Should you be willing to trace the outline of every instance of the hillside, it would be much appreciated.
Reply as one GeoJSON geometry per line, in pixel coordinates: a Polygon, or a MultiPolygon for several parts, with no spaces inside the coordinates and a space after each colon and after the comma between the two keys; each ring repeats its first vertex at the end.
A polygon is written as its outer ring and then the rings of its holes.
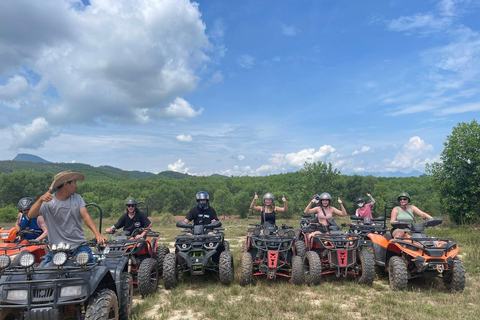
{"type": "Polygon", "coordinates": [[[155,174],[150,172],[134,171],[127,171],[110,166],[103,166],[95,167],[87,164],[77,163],[59,163],[45,162],[47,163],[38,162],[11,160],[0,161],[0,173],[7,173],[22,170],[31,170],[37,172],[50,172],[55,173],[66,170],[70,170],[80,172],[85,175],[89,181],[115,180],[134,179],[182,179],[192,177],[189,175],[171,171],[165,171],[155,174]]]}

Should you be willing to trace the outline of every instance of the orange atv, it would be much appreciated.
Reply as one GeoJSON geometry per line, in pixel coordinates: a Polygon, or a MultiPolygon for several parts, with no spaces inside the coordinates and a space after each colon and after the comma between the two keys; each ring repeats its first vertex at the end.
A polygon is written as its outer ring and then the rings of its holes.
{"type": "Polygon", "coordinates": [[[464,290],[466,280],[465,273],[465,269],[460,259],[457,257],[459,250],[458,246],[453,239],[428,237],[424,232],[425,228],[436,226],[442,223],[442,219],[432,219],[422,223],[392,222],[392,228],[409,229],[403,238],[392,238],[390,234],[381,235],[372,233],[368,235],[373,244],[375,255],[375,262],[377,266],[388,272],[390,285],[393,290],[403,290],[407,288],[408,280],[419,277],[424,277],[429,274],[442,275],[445,286],[453,292],[464,290]]]}
{"type": "Polygon", "coordinates": [[[27,240],[24,235],[31,234],[41,234],[43,231],[39,231],[30,229],[21,230],[17,232],[17,230],[14,226],[13,228],[9,229],[0,228],[0,237],[3,242],[4,243],[0,243],[0,255],[3,254],[8,255],[12,263],[22,251],[27,251],[31,253],[35,256],[35,262],[39,264],[48,251],[47,247],[42,241],[32,240],[27,240]]]}

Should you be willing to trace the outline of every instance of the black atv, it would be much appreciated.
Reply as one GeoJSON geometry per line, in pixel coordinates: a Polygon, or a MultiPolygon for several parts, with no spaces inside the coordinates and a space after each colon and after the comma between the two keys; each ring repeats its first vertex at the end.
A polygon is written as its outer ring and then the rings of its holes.
{"type": "Polygon", "coordinates": [[[328,226],[324,226],[318,223],[311,222],[309,226],[303,229],[299,237],[301,241],[305,244],[307,251],[303,259],[304,276],[305,280],[308,285],[316,285],[320,284],[322,275],[333,274],[338,278],[342,277],[346,277],[350,275],[356,278],[358,283],[369,285],[373,283],[375,275],[374,264],[373,258],[369,252],[361,248],[360,236],[352,232],[347,232],[343,230],[334,223],[330,221],[328,226]],[[320,234],[315,235],[309,239],[309,235],[315,231],[320,231],[320,234]]]}
{"type": "Polygon", "coordinates": [[[374,258],[374,251],[372,242],[368,236],[370,233],[384,235],[390,230],[386,226],[386,220],[385,216],[374,218],[364,218],[353,215],[349,217],[354,223],[344,225],[348,226],[350,232],[359,235],[360,239],[360,244],[364,250],[365,248],[374,258]]]}
{"type": "MultiPolygon", "coordinates": [[[[131,297],[127,297],[122,292],[127,289],[122,286],[122,279],[116,279],[115,275],[111,272],[112,266],[107,265],[103,248],[96,246],[96,241],[90,241],[82,244],[94,248],[95,262],[90,262],[88,252],[81,252],[74,256],[75,248],[71,248],[69,244],[49,244],[53,260],[44,266],[35,267],[35,257],[29,251],[23,251],[11,264],[9,257],[5,255],[0,256],[0,267],[2,274],[0,281],[0,297],[1,319],[85,319],[119,319],[119,306],[124,305],[124,298],[131,301],[131,297]]],[[[127,319],[129,315],[125,314],[122,319],[127,319]]]]}
{"type": "Polygon", "coordinates": [[[163,265],[163,276],[165,289],[170,289],[177,286],[179,274],[188,273],[192,275],[203,275],[207,272],[211,272],[218,273],[220,282],[225,285],[229,285],[233,282],[234,274],[234,269],[233,256],[229,249],[229,243],[224,238],[223,228],[219,220],[207,225],[194,225],[188,224],[183,221],[178,221],[176,225],[182,229],[183,234],[175,237],[175,253],[170,253],[166,254],[163,265]]]}
{"type": "Polygon", "coordinates": [[[301,285],[303,280],[302,257],[295,254],[295,232],[292,227],[288,227],[284,225],[280,228],[265,222],[263,225],[259,224],[251,224],[255,228],[249,228],[246,242],[244,248],[242,248],[241,261],[240,284],[243,286],[251,284],[254,277],[266,275],[268,279],[276,279],[277,276],[287,278],[297,285],[301,285]]]}

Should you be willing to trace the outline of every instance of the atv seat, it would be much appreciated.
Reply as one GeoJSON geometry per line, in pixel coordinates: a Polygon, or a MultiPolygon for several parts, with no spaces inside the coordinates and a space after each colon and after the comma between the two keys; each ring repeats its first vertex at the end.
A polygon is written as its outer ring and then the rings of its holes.
{"type": "Polygon", "coordinates": [[[389,241],[394,238],[392,236],[390,233],[386,233],[385,232],[384,237],[389,241]]]}

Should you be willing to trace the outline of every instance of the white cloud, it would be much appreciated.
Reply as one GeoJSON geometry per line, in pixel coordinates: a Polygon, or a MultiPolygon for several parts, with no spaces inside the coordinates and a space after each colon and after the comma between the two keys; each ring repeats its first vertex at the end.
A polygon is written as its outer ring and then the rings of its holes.
{"type": "Polygon", "coordinates": [[[287,163],[296,167],[302,167],[305,162],[312,163],[323,160],[327,157],[335,152],[335,148],[329,145],[325,145],[321,147],[317,151],[313,148],[304,149],[296,153],[290,153],[285,156],[285,159],[287,163]]]}
{"type": "Polygon", "coordinates": [[[48,139],[55,135],[56,131],[50,127],[49,123],[43,118],[36,118],[31,124],[27,125],[23,125],[15,124],[12,128],[13,144],[10,149],[12,150],[16,150],[20,148],[25,148],[36,149],[43,146],[43,142],[48,139]]]}
{"type": "Polygon", "coordinates": [[[27,80],[22,76],[17,75],[10,78],[4,86],[0,86],[0,101],[12,102],[20,98],[29,88],[27,80]]]}
{"type": "Polygon", "coordinates": [[[184,142],[190,142],[194,140],[192,138],[191,135],[180,134],[175,138],[179,141],[184,142]]]}
{"type": "Polygon", "coordinates": [[[411,16],[403,16],[397,19],[391,20],[387,27],[387,28],[392,31],[412,33],[417,33],[420,35],[425,35],[442,31],[447,27],[451,25],[451,20],[448,18],[438,18],[431,14],[418,14],[411,16]]]}
{"type": "Polygon", "coordinates": [[[291,37],[296,36],[299,31],[294,25],[290,26],[282,25],[282,33],[287,36],[291,37]]]}
{"type": "Polygon", "coordinates": [[[423,169],[426,163],[431,162],[428,156],[433,150],[433,146],[428,144],[418,136],[414,136],[403,146],[402,150],[397,153],[394,159],[389,165],[395,168],[423,169]]]}
{"type": "Polygon", "coordinates": [[[224,77],[221,71],[218,71],[214,73],[210,79],[210,82],[215,83],[222,83],[224,79],[224,77]]]}
{"type": "Polygon", "coordinates": [[[355,150],[352,154],[352,155],[356,155],[361,153],[365,153],[369,151],[370,149],[370,147],[366,146],[361,146],[363,147],[359,150],[355,150]]]}
{"type": "Polygon", "coordinates": [[[174,102],[169,105],[163,112],[165,117],[176,118],[191,118],[195,117],[199,115],[203,112],[203,108],[197,111],[185,100],[182,98],[176,98],[174,102]]]}
{"type": "Polygon", "coordinates": [[[243,161],[245,158],[246,157],[242,155],[238,155],[237,159],[240,161],[243,161]]]}
{"type": "Polygon", "coordinates": [[[253,66],[255,62],[255,58],[249,55],[245,55],[242,55],[237,58],[237,64],[242,68],[247,69],[251,69],[253,66]]]}
{"type": "MultiPolygon", "coordinates": [[[[13,97],[16,87],[18,96],[26,89],[25,81],[19,78],[19,73],[26,70],[40,79],[39,83],[28,91],[37,95],[37,100],[31,102],[45,105],[32,107],[33,117],[43,116],[50,125],[67,126],[74,123],[92,124],[110,121],[123,122],[132,120],[142,123],[158,118],[189,118],[199,116],[202,110],[196,111],[181,97],[195,90],[200,79],[196,72],[211,63],[209,54],[217,49],[209,40],[205,32],[206,28],[197,4],[186,0],[143,1],[139,0],[93,0],[79,11],[80,1],[73,6],[71,1],[46,0],[41,2],[33,1],[14,1],[0,10],[0,29],[5,31],[0,34],[0,50],[2,57],[0,64],[1,76],[15,79],[15,87],[13,82],[3,87],[3,96],[13,97]]],[[[222,32],[215,31],[221,39],[222,32]]]]}
{"type": "Polygon", "coordinates": [[[437,114],[442,115],[449,115],[462,113],[469,112],[476,112],[480,111],[480,102],[475,102],[477,103],[470,103],[459,105],[453,106],[446,108],[444,108],[438,111],[437,114]]]}
{"type": "Polygon", "coordinates": [[[168,164],[168,167],[167,165],[168,170],[177,172],[186,173],[188,172],[189,168],[185,168],[185,163],[181,160],[183,159],[179,159],[173,164],[168,164]]]}

